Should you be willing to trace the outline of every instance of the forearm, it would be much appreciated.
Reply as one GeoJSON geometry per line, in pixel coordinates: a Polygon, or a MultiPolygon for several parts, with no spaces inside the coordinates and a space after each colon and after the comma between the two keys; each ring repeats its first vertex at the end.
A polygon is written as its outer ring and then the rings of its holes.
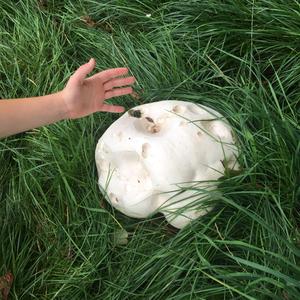
{"type": "Polygon", "coordinates": [[[54,94],[38,97],[20,99],[0,100],[0,138],[8,136],[28,130],[53,123],[65,119],[67,115],[66,107],[63,100],[61,91],[54,94]]]}

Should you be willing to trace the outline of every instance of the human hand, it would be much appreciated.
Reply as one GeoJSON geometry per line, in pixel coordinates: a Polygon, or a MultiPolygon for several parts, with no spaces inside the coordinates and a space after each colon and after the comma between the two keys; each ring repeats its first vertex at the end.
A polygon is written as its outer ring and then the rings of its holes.
{"type": "Polygon", "coordinates": [[[95,59],[91,59],[89,62],[78,68],[70,78],[65,88],[61,91],[62,97],[67,113],[66,112],[67,118],[74,119],[83,117],[98,111],[112,112],[119,113],[124,111],[124,107],[105,103],[105,100],[114,97],[133,93],[132,87],[122,87],[124,86],[133,84],[135,82],[135,78],[133,76],[117,78],[128,73],[128,68],[121,68],[109,69],[98,73],[88,78],[85,77],[93,70],[96,64],[95,59]]]}

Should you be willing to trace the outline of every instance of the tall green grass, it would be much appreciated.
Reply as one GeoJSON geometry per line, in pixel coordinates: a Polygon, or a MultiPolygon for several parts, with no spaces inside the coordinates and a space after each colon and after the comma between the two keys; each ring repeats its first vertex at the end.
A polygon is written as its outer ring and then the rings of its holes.
{"type": "Polygon", "coordinates": [[[99,113],[80,120],[62,122],[0,140],[0,276],[10,270],[16,277],[10,293],[11,299],[260,299],[300,299],[300,187],[300,104],[300,6],[297,0],[168,1],[24,0],[16,2],[0,0],[0,97],[7,98],[41,95],[62,89],[72,71],[91,57],[96,57],[98,70],[120,66],[128,66],[137,79],[136,89],[141,96],[139,101],[128,96],[112,100],[129,108],[137,104],[167,99],[175,99],[191,101],[209,106],[224,114],[234,128],[240,149],[241,173],[235,174],[227,173],[220,181],[221,198],[212,212],[179,231],[169,226],[160,215],[144,220],[131,219],[117,212],[105,202],[97,186],[97,174],[94,161],[94,152],[97,141],[106,129],[118,116],[105,113],[99,113]],[[116,245],[116,236],[121,229],[127,230],[129,236],[127,245],[116,245]]]}

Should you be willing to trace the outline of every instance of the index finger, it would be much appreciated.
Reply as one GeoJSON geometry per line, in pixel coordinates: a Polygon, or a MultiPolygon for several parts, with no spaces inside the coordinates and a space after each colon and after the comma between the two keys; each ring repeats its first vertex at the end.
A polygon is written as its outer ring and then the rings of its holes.
{"type": "Polygon", "coordinates": [[[116,77],[120,76],[125,75],[128,73],[128,68],[123,67],[121,68],[115,68],[106,70],[98,73],[92,76],[93,78],[97,77],[97,79],[101,79],[104,82],[108,81],[113,78],[116,77]]]}

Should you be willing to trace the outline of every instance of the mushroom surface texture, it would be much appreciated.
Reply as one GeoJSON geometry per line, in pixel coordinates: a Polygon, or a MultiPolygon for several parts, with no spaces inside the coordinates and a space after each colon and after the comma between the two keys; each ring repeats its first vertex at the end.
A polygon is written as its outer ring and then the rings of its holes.
{"type": "Polygon", "coordinates": [[[126,215],[135,218],[145,218],[157,212],[163,213],[169,223],[175,227],[182,228],[191,221],[207,213],[211,207],[201,205],[205,199],[217,198],[217,179],[224,175],[225,168],[238,170],[239,166],[236,159],[238,151],[233,138],[231,127],[221,114],[208,107],[184,101],[166,100],[138,106],[128,111],[112,124],[98,141],[95,155],[100,189],[112,206],[126,215]]]}

